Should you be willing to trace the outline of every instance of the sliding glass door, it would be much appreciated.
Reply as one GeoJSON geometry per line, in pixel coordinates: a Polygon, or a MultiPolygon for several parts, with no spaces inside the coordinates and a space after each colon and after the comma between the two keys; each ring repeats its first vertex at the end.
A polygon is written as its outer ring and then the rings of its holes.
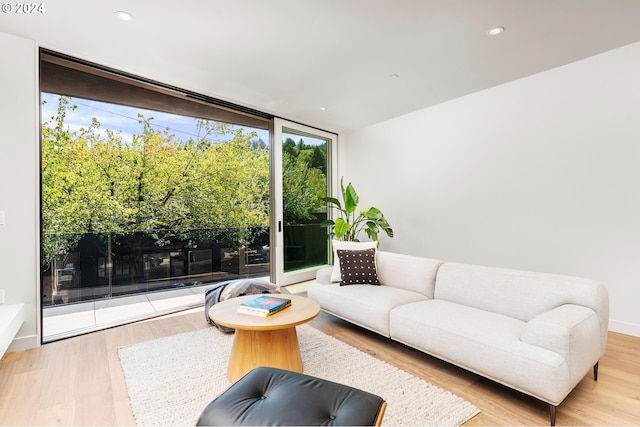
{"type": "Polygon", "coordinates": [[[276,233],[276,280],[278,284],[284,285],[311,279],[315,276],[315,271],[320,267],[328,264],[330,247],[327,237],[327,229],[320,224],[328,218],[326,204],[320,200],[331,193],[331,186],[334,181],[332,173],[335,157],[336,135],[276,118],[272,156],[274,163],[274,229],[276,233]]]}

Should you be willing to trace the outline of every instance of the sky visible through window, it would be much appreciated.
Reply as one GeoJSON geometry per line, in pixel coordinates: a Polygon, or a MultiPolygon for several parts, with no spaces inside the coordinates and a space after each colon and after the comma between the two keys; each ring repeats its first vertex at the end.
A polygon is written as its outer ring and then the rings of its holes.
{"type": "MultiPolygon", "coordinates": [[[[139,135],[143,130],[138,114],[142,114],[146,118],[152,117],[151,126],[156,130],[162,132],[166,130],[182,141],[197,140],[196,127],[197,118],[190,117],[139,108],[120,105],[80,98],[72,98],[71,105],[76,105],[77,109],[68,111],[65,120],[65,126],[71,131],[77,131],[90,126],[92,116],[100,122],[100,135],[106,137],[106,129],[121,133],[124,142],[132,142],[134,134],[139,135]]],[[[58,108],[58,95],[42,91],[42,123],[48,123],[48,127],[53,127],[58,108]]],[[[303,136],[289,133],[282,133],[283,141],[289,138],[296,142],[303,140],[304,144],[314,146],[326,144],[326,140],[311,137],[307,135],[303,136]]],[[[245,127],[245,134],[254,131],[264,143],[269,144],[269,131],[265,129],[257,129],[245,127]]],[[[220,143],[225,141],[219,140],[214,142],[220,143]]]]}
{"type": "MultiPolygon", "coordinates": [[[[71,105],[76,105],[77,109],[67,111],[65,125],[71,131],[77,131],[81,128],[87,128],[91,123],[91,118],[95,117],[100,123],[100,133],[105,137],[107,129],[120,133],[124,141],[131,142],[133,134],[142,134],[143,126],[139,122],[138,114],[142,114],[146,118],[153,118],[151,124],[156,131],[167,131],[185,143],[191,139],[197,140],[196,128],[197,118],[190,117],[133,107],[101,102],[80,98],[72,98],[71,105]]],[[[42,123],[48,123],[50,127],[55,127],[54,122],[58,106],[58,95],[42,92],[42,123]]],[[[269,143],[269,130],[249,128],[245,128],[245,134],[255,131],[260,139],[267,144],[269,143]]]]}
{"type": "MultiPolygon", "coordinates": [[[[168,130],[170,134],[174,134],[176,138],[184,142],[192,139],[197,140],[196,127],[197,118],[178,115],[145,109],[89,100],[81,98],[72,98],[71,105],[76,105],[77,109],[67,111],[65,125],[71,131],[77,131],[90,125],[92,116],[100,122],[100,134],[106,137],[106,129],[120,133],[124,141],[131,142],[134,134],[141,134],[143,130],[138,114],[142,114],[146,118],[153,118],[151,124],[155,130],[160,131],[168,130]]],[[[54,122],[57,112],[59,95],[42,92],[42,123],[47,123],[51,127],[55,126],[54,122]]],[[[283,139],[290,138],[297,142],[302,139],[305,144],[314,146],[323,144],[327,141],[306,136],[284,133],[283,139]]],[[[255,130],[258,138],[268,145],[269,141],[269,131],[264,129],[245,128],[245,134],[255,130]]],[[[225,142],[220,140],[215,142],[225,142]]]]}

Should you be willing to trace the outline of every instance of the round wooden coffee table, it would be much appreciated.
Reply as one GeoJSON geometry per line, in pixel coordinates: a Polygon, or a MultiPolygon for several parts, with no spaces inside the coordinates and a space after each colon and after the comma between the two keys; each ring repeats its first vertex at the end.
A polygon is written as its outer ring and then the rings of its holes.
{"type": "Polygon", "coordinates": [[[242,302],[253,299],[260,295],[250,295],[233,298],[213,305],[209,312],[209,317],[216,323],[236,330],[233,345],[229,359],[227,375],[230,381],[234,382],[255,367],[264,366],[279,368],[303,373],[303,367],[296,330],[295,326],[308,322],[319,314],[320,308],[318,303],[308,298],[300,296],[287,294],[274,294],[274,296],[291,299],[291,306],[273,315],[266,317],[262,317],[238,313],[237,308],[242,302]]]}

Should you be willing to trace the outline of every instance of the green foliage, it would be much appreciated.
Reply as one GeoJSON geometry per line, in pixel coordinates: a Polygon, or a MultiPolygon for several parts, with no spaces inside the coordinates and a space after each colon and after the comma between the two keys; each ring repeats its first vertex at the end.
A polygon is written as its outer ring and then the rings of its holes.
{"type": "MultiPolygon", "coordinates": [[[[255,134],[237,130],[226,124],[201,120],[197,123],[197,138],[184,142],[166,132],[153,130],[152,117],[138,116],[142,132],[133,136],[132,142],[124,142],[121,134],[110,130],[102,131],[97,120],[93,119],[89,127],[73,131],[65,127],[64,123],[67,112],[75,108],[67,97],[60,97],[57,115],[51,119],[56,126],[42,125],[42,183],[43,263],[75,245],[82,233],[119,232],[168,229],[172,230],[201,229],[226,227],[238,231],[247,226],[269,226],[269,152],[263,147],[252,145],[255,134]]],[[[237,235],[241,241],[247,236],[237,235]]]]}
{"type": "Polygon", "coordinates": [[[341,190],[342,202],[338,199],[330,197],[324,197],[322,200],[338,211],[339,216],[334,220],[329,219],[320,225],[334,229],[330,232],[329,236],[346,241],[359,241],[359,232],[364,231],[371,240],[379,243],[379,235],[382,230],[389,238],[393,238],[393,231],[383,214],[378,208],[373,207],[359,212],[357,217],[356,212],[359,202],[359,198],[355,189],[350,182],[345,188],[343,181],[342,177],[340,184],[341,190]]]}
{"type": "Polygon", "coordinates": [[[283,199],[284,223],[291,224],[305,222],[316,218],[313,214],[324,207],[323,199],[326,195],[326,146],[320,146],[306,145],[302,139],[297,143],[288,137],[283,143],[283,199]]]}
{"type": "MultiPolygon", "coordinates": [[[[203,239],[212,237],[207,230],[223,230],[217,238],[248,244],[247,239],[256,235],[255,229],[269,226],[270,181],[269,147],[253,133],[222,123],[205,120],[197,121],[194,137],[184,142],[167,130],[157,131],[153,125],[153,117],[137,116],[141,131],[126,142],[121,133],[102,128],[100,122],[95,118],[84,128],[72,130],[64,123],[68,113],[76,109],[71,98],[62,96],[58,100],[57,114],[42,124],[42,191],[43,263],[47,264],[58,255],[71,250],[85,233],[123,233],[146,231],[160,245],[165,244],[174,236],[197,230],[203,239]]],[[[309,145],[289,139],[283,143],[284,182],[284,219],[286,223],[299,223],[315,219],[314,213],[325,207],[322,198],[326,196],[326,146],[309,145]]]]}

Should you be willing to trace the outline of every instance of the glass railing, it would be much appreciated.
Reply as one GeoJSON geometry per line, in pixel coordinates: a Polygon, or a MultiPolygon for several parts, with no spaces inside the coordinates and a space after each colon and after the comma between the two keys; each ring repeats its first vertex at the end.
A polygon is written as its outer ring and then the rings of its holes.
{"type": "MultiPolygon", "coordinates": [[[[269,227],[255,226],[242,228],[233,227],[209,229],[169,230],[45,235],[42,243],[48,247],[56,247],[55,255],[42,262],[41,272],[42,288],[42,306],[49,307],[175,289],[209,285],[230,279],[253,277],[268,277],[270,273],[271,252],[269,244],[269,227]]],[[[327,264],[328,242],[325,228],[316,223],[285,225],[284,271],[291,271],[327,264]]]]}
{"type": "Polygon", "coordinates": [[[66,249],[56,251],[57,255],[42,263],[42,301],[44,307],[180,288],[207,285],[229,279],[270,275],[269,227],[257,227],[178,230],[158,230],[123,232],[44,235],[43,242],[51,242],[66,249]]]}

